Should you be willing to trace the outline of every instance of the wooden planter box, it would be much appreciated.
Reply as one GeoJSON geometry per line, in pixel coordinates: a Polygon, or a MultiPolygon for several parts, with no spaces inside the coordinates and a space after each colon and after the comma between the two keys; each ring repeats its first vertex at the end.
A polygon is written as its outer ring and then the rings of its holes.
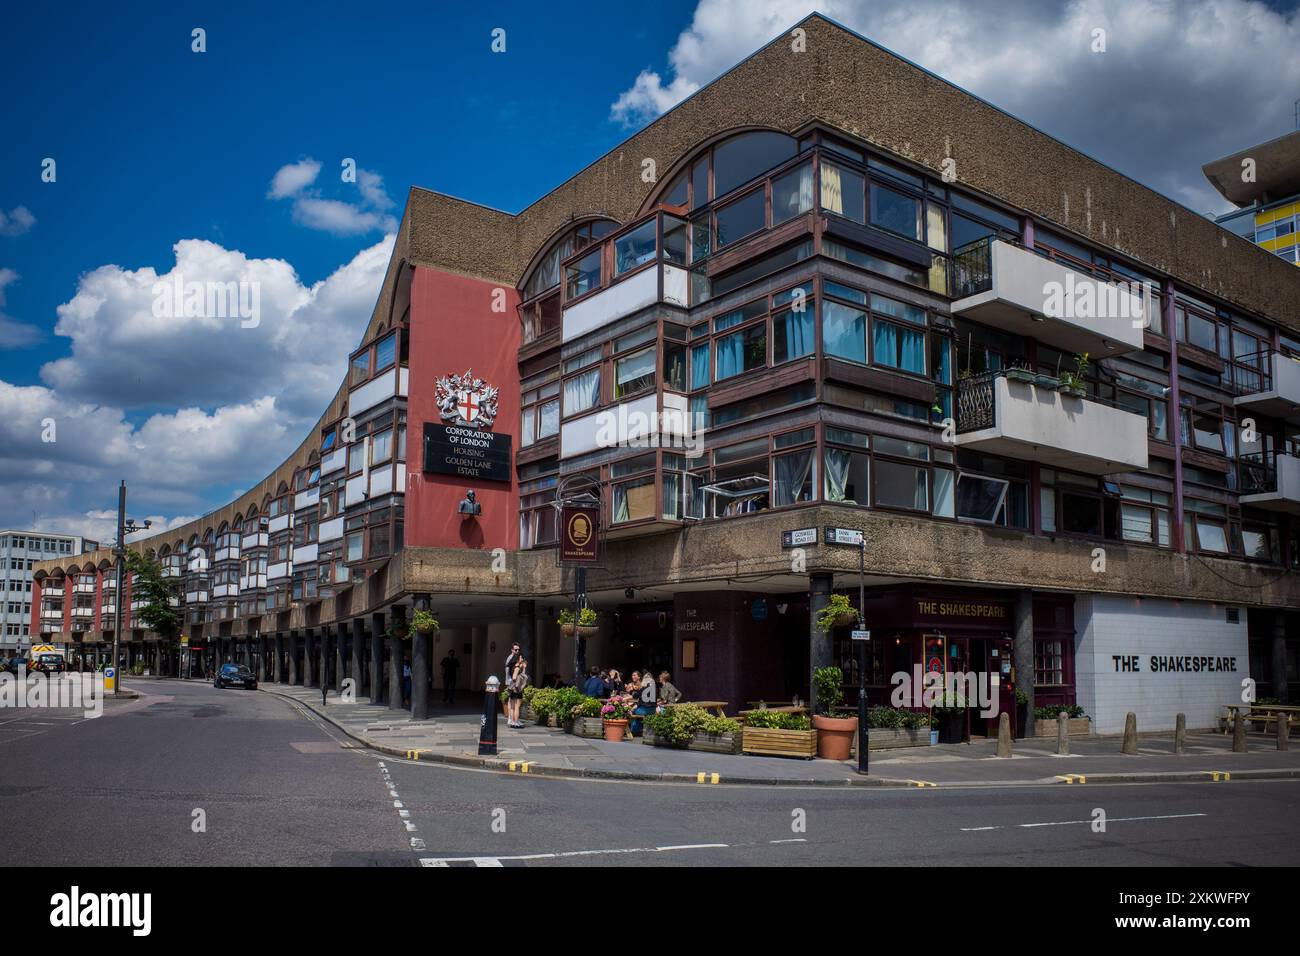
{"type": "MultiPolygon", "coordinates": [[[[930,736],[931,728],[927,727],[920,728],[869,728],[869,751],[911,747],[930,747],[930,736]]],[[[856,752],[856,736],[854,742],[854,751],[856,752]]]]}
{"type": "MultiPolygon", "coordinates": [[[[1057,727],[1058,721],[1054,719],[1047,720],[1041,719],[1034,719],[1034,735],[1040,737],[1056,737],[1058,732],[1057,727]]],[[[1068,719],[1067,736],[1083,736],[1090,735],[1090,717],[1068,719]]]]}
{"type": "Polygon", "coordinates": [[[569,728],[569,732],[580,737],[592,739],[604,739],[603,724],[603,719],[599,717],[580,717],[574,719],[569,728]]]}
{"type": "Polygon", "coordinates": [[[648,725],[644,725],[642,740],[645,745],[672,747],[697,751],[727,754],[739,754],[741,750],[741,733],[715,735],[696,733],[683,744],[671,744],[659,742],[648,725]]]}
{"type": "Polygon", "coordinates": [[[791,730],[760,728],[745,726],[742,730],[742,752],[749,754],[787,756],[811,759],[816,756],[817,730],[791,730]]]}

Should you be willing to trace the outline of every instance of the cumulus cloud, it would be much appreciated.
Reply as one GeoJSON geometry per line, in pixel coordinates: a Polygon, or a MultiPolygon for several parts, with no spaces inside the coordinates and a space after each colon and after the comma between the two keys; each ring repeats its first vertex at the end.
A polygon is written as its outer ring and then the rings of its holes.
{"type": "Polygon", "coordinates": [[[204,240],[184,240],[175,244],[175,264],[167,273],[105,265],[82,276],[71,299],[59,307],[56,334],[70,341],[69,355],[42,366],[40,385],[17,386],[0,380],[0,525],[24,527],[32,524],[96,537],[101,521],[86,505],[113,502],[118,479],[127,479],[133,517],[200,514],[227,501],[230,487],[245,487],[273,469],[306,436],[344,377],[348,349],[357,342],[378,294],[394,241],[391,236],[360,252],[321,281],[305,286],[287,261],[253,258],[204,240]],[[261,322],[244,329],[237,318],[156,315],[154,287],[166,289],[176,279],[203,284],[258,283],[261,290],[261,322]]]}
{"type": "Polygon", "coordinates": [[[281,199],[299,194],[307,187],[313,184],[320,172],[321,164],[317,161],[309,158],[293,164],[287,164],[279,169],[273,177],[268,193],[268,198],[281,199]]]}
{"type": "Polygon", "coordinates": [[[1255,0],[1008,0],[992,12],[985,4],[956,4],[946,0],[700,0],[691,22],[668,51],[666,72],[644,69],[611,106],[612,120],[636,125],[663,113],[814,10],[818,11],[1199,212],[1218,213],[1230,208],[1199,173],[1201,164],[1291,131],[1295,91],[1300,87],[1300,12],[1281,12],[1255,0]],[[1094,30],[1105,30],[1106,52],[1093,52],[1094,30]]]}
{"type": "Polygon", "coordinates": [[[7,214],[0,207],[0,236],[12,238],[22,235],[29,231],[36,222],[35,216],[24,206],[19,205],[7,214]]]}
{"type": "Polygon", "coordinates": [[[295,163],[282,166],[274,176],[267,194],[270,199],[293,199],[293,220],[306,227],[340,236],[363,235],[374,232],[394,232],[397,227],[396,219],[385,211],[394,207],[394,202],[384,189],[382,176],[370,170],[356,168],[356,186],[361,198],[356,201],[322,197],[321,190],[312,188],[322,167],[318,161],[308,158],[295,163]]]}
{"type": "MultiPolygon", "coordinates": [[[[28,347],[37,343],[43,337],[41,331],[37,326],[17,321],[0,311],[0,345],[0,349],[15,349],[28,347]]],[[[14,270],[0,267],[0,310],[2,310],[6,302],[5,287],[21,278],[14,270]]]]}

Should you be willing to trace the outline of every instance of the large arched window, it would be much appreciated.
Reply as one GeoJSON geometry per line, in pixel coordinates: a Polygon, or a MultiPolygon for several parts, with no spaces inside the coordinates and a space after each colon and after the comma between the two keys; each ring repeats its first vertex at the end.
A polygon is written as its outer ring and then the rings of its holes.
{"type": "Polygon", "coordinates": [[[618,223],[608,219],[590,219],[567,229],[558,235],[536,260],[526,274],[522,287],[520,312],[524,345],[543,335],[559,329],[562,317],[560,293],[561,264],[568,256],[598,240],[618,227],[618,223]]]}
{"type": "Polygon", "coordinates": [[[797,140],[783,133],[767,130],[753,130],[736,134],[713,144],[702,151],[672,179],[655,201],[656,205],[678,206],[693,210],[725,196],[798,154],[799,144],[797,140]]]}

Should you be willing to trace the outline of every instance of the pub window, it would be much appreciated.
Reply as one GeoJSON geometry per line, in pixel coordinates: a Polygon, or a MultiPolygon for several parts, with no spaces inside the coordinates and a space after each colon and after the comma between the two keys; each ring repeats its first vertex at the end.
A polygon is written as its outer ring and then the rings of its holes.
{"type": "MultiPolygon", "coordinates": [[[[520,482],[520,547],[524,549],[554,544],[557,540],[556,527],[556,512],[554,506],[554,490],[558,480],[555,474],[520,482]]],[[[555,468],[553,460],[550,467],[555,468]]]]}
{"type": "Polygon", "coordinates": [[[1066,642],[1060,639],[1050,639],[1034,641],[1035,665],[1035,686],[1049,687],[1065,685],[1065,666],[1066,642]]]}

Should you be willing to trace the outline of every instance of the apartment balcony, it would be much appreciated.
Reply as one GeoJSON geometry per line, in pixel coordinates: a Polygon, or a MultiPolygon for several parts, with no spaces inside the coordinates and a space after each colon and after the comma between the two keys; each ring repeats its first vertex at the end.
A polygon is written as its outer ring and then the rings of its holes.
{"type": "Polygon", "coordinates": [[[1260,457],[1244,458],[1241,463],[1240,503],[1244,506],[1251,506],[1265,510],[1300,515],[1300,458],[1289,455],[1277,455],[1267,462],[1260,457]]]}
{"type": "Polygon", "coordinates": [[[601,449],[614,447],[643,448],[683,448],[692,435],[687,396],[670,392],[662,392],[662,403],[657,393],[651,392],[642,396],[563,423],[560,434],[560,459],[571,458],[601,449]]]}
{"type": "Polygon", "coordinates": [[[688,268],[688,221],[663,212],[652,215],[599,242],[588,245],[565,261],[562,341],[570,341],[653,305],[666,304],[686,309],[690,302],[691,273],[688,268]]]}
{"type": "Polygon", "coordinates": [[[164,578],[177,578],[181,576],[184,571],[180,563],[174,564],[167,564],[163,566],[161,576],[164,578]]]}
{"type": "Polygon", "coordinates": [[[205,589],[203,590],[195,590],[187,591],[185,595],[185,600],[187,604],[199,604],[206,603],[209,599],[209,591],[205,589]]]}
{"type": "Polygon", "coordinates": [[[64,596],[64,588],[61,586],[56,587],[44,586],[41,590],[42,597],[61,598],[64,596]]]}
{"type": "Polygon", "coordinates": [[[1284,420],[1291,424],[1300,424],[1300,362],[1271,350],[1251,356],[1240,357],[1234,370],[1234,390],[1238,393],[1234,400],[1236,408],[1245,412],[1284,420]],[[1240,366],[1258,365],[1258,372],[1240,366]]]}
{"type": "Polygon", "coordinates": [[[952,313],[1007,332],[1032,338],[1071,353],[1087,353],[1095,359],[1141,350],[1151,297],[1096,277],[1003,240],[985,238],[955,250],[952,313]]]}
{"type": "Polygon", "coordinates": [[[72,590],[74,594],[94,594],[96,589],[95,582],[92,580],[87,582],[79,581],[73,585],[72,590]]]}
{"type": "Polygon", "coordinates": [[[238,585],[233,583],[225,583],[215,585],[212,590],[213,598],[217,599],[237,596],[240,590],[238,585]]]}
{"type": "Polygon", "coordinates": [[[241,548],[245,550],[256,548],[264,548],[268,546],[269,535],[265,530],[257,533],[249,534],[244,535],[241,540],[241,548]]]}
{"type": "Polygon", "coordinates": [[[214,556],[214,562],[220,562],[234,560],[238,560],[240,556],[240,547],[237,545],[216,549],[214,556]]]}
{"type": "Polygon", "coordinates": [[[75,620],[82,620],[93,619],[95,612],[94,607],[75,607],[71,609],[71,617],[75,620]]]}
{"type": "Polygon", "coordinates": [[[1142,470],[1148,467],[1148,422],[1144,416],[1038,384],[1008,378],[1005,372],[982,374],[959,382],[956,445],[977,451],[1026,460],[1063,469],[1098,475],[1142,470]]]}

